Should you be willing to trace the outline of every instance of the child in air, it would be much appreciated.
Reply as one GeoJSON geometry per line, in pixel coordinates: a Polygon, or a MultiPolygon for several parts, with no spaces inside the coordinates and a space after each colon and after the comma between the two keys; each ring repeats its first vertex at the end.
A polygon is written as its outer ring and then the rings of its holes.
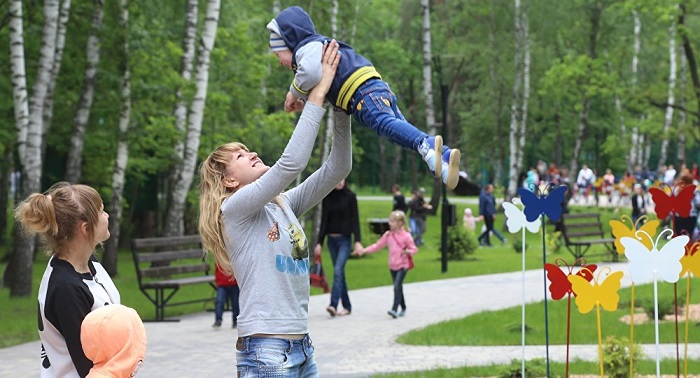
{"type": "Polygon", "coordinates": [[[388,246],[389,253],[388,258],[388,264],[393,282],[394,290],[394,299],[392,307],[387,314],[393,318],[405,316],[406,306],[403,291],[403,283],[408,271],[413,265],[412,256],[416,254],[418,250],[408,229],[405,212],[399,211],[392,211],[389,217],[389,231],[385,232],[381,238],[375,243],[363,249],[358,255],[377,252],[388,246]],[[400,306],[400,312],[398,312],[400,306]]]}
{"type": "MultiPolygon", "coordinates": [[[[355,52],[352,47],[339,41],[342,58],[326,99],[335,106],[354,116],[359,123],[374,130],[381,136],[402,147],[417,150],[431,171],[445,183],[448,189],[453,190],[459,181],[460,150],[443,145],[442,136],[431,137],[406,121],[398,107],[396,97],[369,60],[355,52]]],[[[330,38],[317,33],[313,21],[305,10],[296,5],[282,10],[266,27],[270,32],[270,48],[275,54],[280,64],[292,70],[295,75],[285,99],[285,111],[294,112],[302,109],[309,92],[321,79],[321,57],[323,46],[330,38]]]]}

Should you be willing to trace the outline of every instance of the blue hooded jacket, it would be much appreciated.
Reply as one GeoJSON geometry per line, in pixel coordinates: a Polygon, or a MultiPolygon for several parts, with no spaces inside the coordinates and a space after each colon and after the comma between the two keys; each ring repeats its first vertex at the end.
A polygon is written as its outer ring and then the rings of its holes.
{"type": "MultiPolygon", "coordinates": [[[[370,79],[381,77],[370,61],[355,52],[351,46],[338,40],[341,57],[334,80],[326,97],[329,102],[349,113],[350,99],[360,85],[370,79]]],[[[300,7],[292,6],[281,11],[274,19],[279,29],[279,33],[286,45],[293,53],[292,67],[296,75],[297,65],[297,51],[302,47],[312,42],[318,42],[323,43],[332,39],[316,32],[314,23],[308,13],[300,7]]],[[[319,63],[322,57],[318,55],[319,63]]]]}

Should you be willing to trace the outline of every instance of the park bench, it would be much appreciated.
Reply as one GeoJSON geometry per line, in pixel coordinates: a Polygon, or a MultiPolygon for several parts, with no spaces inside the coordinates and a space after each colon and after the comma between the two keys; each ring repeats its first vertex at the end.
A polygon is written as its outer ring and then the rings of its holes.
{"type": "Polygon", "coordinates": [[[380,236],[384,234],[385,232],[389,230],[389,218],[368,218],[368,222],[370,230],[372,233],[380,236]]]}
{"type": "MultiPolygon", "coordinates": [[[[165,321],[165,307],[212,301],[215,293],[215,277],[210,273],[210,266],[204,259],[204,252],[199,235],[143,238],[132,239],[132,252],[138,280],[139,288],[156,307],[155,321],[165,321]],[[207,289],[204,296],[200,298],[177,302],[170,301],[183,285],[208,284],[214,291],[207,289]]],[[[167,321],[179,321],[176,319],[167,321]]]]}
{"type": "Polygon", "coordinates": [[[605,254],[611,253],[613,261],[617,261],[617,253],[614,248],[615,238],[606,238],[603,229],[603,225],[600,219],[600,213],[564,213],[562,217],[561,231],[564,238],[565,246],[572,254],[576,259],[582,258],[592,245],[603,245],[607,250],[605,254]]]}

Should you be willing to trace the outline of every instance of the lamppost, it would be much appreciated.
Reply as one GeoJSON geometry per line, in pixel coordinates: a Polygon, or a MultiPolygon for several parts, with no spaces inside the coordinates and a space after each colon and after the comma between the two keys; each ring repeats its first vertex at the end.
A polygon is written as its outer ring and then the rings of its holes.
{"type": "MultiPolygon", "coordinates": [[[[447,272],[448,262],[448,243],[447,230],[448,226],[454,226],[456,221],[455,206],[449,203],[447,196],[447,191],[446,186],[443,182],[442,187],[441,241],[441,273],[447,272]]],[[[433,61],[440,85],[442,106],[442,134],[444,145],[448,144],[447,136],[448,132],[447,127],[447,104],[449,93],[449,87],[443,80],[441,61],[440,56],[434,56],[433,61]]],[[[460,69],[464,59],[463,58],[460,64],[460,69]]],[[[436,153],[442,153],[442,151],[436,151],[436,153]]]]}

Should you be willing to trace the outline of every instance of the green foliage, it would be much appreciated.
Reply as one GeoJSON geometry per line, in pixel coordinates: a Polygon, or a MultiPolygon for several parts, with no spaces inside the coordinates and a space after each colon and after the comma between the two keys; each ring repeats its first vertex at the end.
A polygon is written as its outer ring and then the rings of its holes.
{"type": "MultiPolygon", "coordinates": [[[[512,242],[512,246],[513,250],[517,253],[522,253],[523,251],[523,243],[521,238],[514,238],[512,242]]],[[[526,242],[525,249],[527,249],[527,244],[526,242]]]]}
{"type": "Polygon", "coordinates": [[[506,366],[499,372],[498,377],[501,378],[529,378],[542,377],[546,375],[546,367],[544,359],[536,359],[525,361],[525,377],[522,376],[522,360],[513,359],[510,364],[506,366]]]}
{"type": "Polygon", "coordinates": [[[563,245],[562,234],[560,231],[554,231],[546,234],[545,238],[546,240],[546,247],[548,253],[558,253],[563,245]]]}
{"type": "MultiPolygon", "coordinates": [[[[632,353],[630,353],[630,344],[629,339],[622,337],[618,338],[614,336],[608,336],[603,343],[603,366],[606,376],[617,378],[624,378],[635,375],[630,373],[630,356],[635,361],[640,360],[643,356],[640,345],[636,344],[632,345],[632,353]]],[[[637,364],[634,365],[636,371],[637,364]]]]}
{"type": "MultiPolygon", "coordinates": [[[[663,297],[658,298],[658,312],[659,320],[663,320],[664,316],[674,314],[675,305],[673,296],[663,297]]],[[[635,307],[641,307],[649,320],[653,321],[655,318],[655,306],[653,297],[638,297],[635,301],[635,307]]],[[[686,292],[679,292],[678,295],[677,302],[681,307],[685,300],[686,292]]]]}
{"type": "Polygon", "coordinates": [[[478,247],[478,241],[476,236],[473,231],[463,227],[458,226],[448,227],[448,260],[462,260],[466,258],[466,256],[474,253],[478,247]]]}

